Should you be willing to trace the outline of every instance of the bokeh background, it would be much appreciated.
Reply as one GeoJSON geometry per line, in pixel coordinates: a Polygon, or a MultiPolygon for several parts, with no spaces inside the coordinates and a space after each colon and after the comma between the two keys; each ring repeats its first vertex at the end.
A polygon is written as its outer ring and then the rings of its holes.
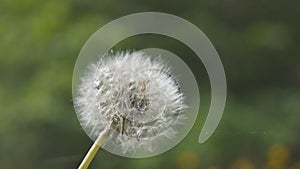
{"type": "MultiPolygon", "coordinates": [[[[94,1],[90,0],[0,0],[0,169],[51,169],[56,168],[61,169],[76,168],[89,148],[92,142],[80,126],[73,108],[72,99],[72,75],[75,62],[81,48],[87,39],[99,28],[112,20],[131,13],[150,11],[166,12],[184,18],[199,27],[210,39],[219,53],[226,72],[228,87],[227,106],[222,120],[214,135],[205,144],[199,144],[197,140],[209,108],[210,98],[210,88],[207,75],[202,64],[189,60],[196,67],[193,71],[197,77],[201,94],[201,106],[197,121],[191,131],[183,141],[171,150],[158,156],[144,159],[132,159],[116,156],[101,149],[89,168],[151,169],[155,168],[176,169],[300,169],[300,89],[300,59],[299,55],[300,37],[300,1],[268,0],[226,0],[222,1],[212,0],[166,1],[154,0],[150,1],[132,0],[125,1],[109,0],[94,1]]],[[[117,45],[113,49],[142,49],[148,47],[158,47],[171,51],[184,58],[193,58],[194,54],[183,44],[173,39],[157,35],[146,34],[128,38],[117,45]]]]}

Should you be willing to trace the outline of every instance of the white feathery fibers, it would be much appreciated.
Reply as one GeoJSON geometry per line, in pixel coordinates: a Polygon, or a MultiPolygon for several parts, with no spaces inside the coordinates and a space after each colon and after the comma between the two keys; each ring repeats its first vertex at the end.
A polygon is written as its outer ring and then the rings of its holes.
{"type": "Polygon", "coordinates": [[[89,65],[87,71],[81,79],[74,102],[77,113],[81,124],[90,137],[95,138],[99,135],[99,133],[108,127],[110,128],[109,137],[116,145],[120,145],[124,153],[141,149],[154,152],[155,144],[159,144],[162,139],[172,139],[177,133],[173,126],[182,124],[185,116],[182,112],[187,107],[184,102],[184,96],[180,89],[179,83],[172,74],[171,69],[160,57],[154,59],[143,52],[118,52],[120,53],[109,54],[94,64],[89,65]]]}

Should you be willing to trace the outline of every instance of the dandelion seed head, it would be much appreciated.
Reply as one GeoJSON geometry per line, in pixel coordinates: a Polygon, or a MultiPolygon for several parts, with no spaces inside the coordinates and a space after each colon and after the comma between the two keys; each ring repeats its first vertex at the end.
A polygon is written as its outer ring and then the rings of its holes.
{"type": "Polygon", "coordinates": [[[81,124],[91,138],[96,138],[100,133],[110,125],[109,140],[113,141],[115,145],[120,145],[123,153],[132,152],[141,149],[152,152],[157,148],[156,144],[162,140],[166,141],[176,136],[177,132],[174,126],[183,124],[186,117],[183,112],[187,107],[184,102],[184,95],[180,89],[180,84],[178,79],[172,74],[171,67],[159,57],[153,58],[145,53],[141,52],[127,52],[108,53],[108,56],[101,59],[96,63],[89,65],[86,72],[82,78],[77,90],[77,94],[74,101],[76,111],[81,124]]]}

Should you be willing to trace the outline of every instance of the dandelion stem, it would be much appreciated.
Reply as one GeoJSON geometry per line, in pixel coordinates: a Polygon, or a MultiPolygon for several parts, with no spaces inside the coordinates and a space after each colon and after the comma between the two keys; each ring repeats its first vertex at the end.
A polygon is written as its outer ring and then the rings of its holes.
{"type": "Polygon", "coordinates": [[[77,168],[80,169],[87,169],[97,152],[103,143],[106,138],[108,130],[109,129],[105,129],[104,131],[100,133],[98,137],[82,161],[79,167],[77,168]]]}

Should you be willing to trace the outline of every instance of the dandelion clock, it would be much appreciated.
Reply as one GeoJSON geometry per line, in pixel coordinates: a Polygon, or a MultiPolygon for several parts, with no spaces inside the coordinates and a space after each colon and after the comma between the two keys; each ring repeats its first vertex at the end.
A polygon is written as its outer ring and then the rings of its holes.
{"type": "Polygon", "coordinates": [[[74,70],[73,77],[73,101],[75,110],[81,126],[94,143],[86,155],[79,167],[80,168],[87,168],[100,147],[111,153],[121,156],[133,158],[143,158],[158,155],[169,150],[178,144],[187,134],[195,122],[197,115],[200,101],[197,83],[192,72],[185,62],[173,53],[161,49],[129,50],[110,50],[116,43],[110,42],[114,45],[108,45],[107,42],[103,42],[96,32],[86,43],[82,49],[77,59],[74,70]]]}

